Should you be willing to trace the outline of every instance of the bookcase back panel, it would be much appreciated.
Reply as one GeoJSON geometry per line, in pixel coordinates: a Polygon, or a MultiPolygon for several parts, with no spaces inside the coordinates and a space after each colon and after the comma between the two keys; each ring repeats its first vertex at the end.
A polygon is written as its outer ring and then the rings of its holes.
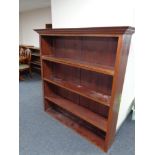
{"type": "Polygon", "coordinates": [[[105,118],[108,118],[109,108],[109,107],[96,103],[98,102],[93,101],[81,96],[79,96],[79,103],[80,105],[89,109],[94,112],[99,114],[105,118]]]}
{"type": "Polygon", "coordinates": [[[53,51],[54,56],[60,57],[63,58],[74,58],[76,60],[80,60],[81,54],[81,37],[56,37],[54,41],[54,53],[53,51]]]}
{"type": "Polygon", "coordinates": [[[80,84],[80,69],[68,66],[55,63],[50,63],[52,71],[52,76],[58,78],[59,78],[66,81],[75,83],[76,84],[80,84]]]}
{"type": "Polygon", "coordinates": [[[83,61],[92,63],[97,64],[111,66],[113,67],[115,63],[116,53],[117,44],[118,38],[106,37],[107,38],[101,37],[83,37],[82,40],[82,50],[81,57],[83,61]]]}
{"type": "Polygon", "coordinates": [[[81,69],[80,72],[81,70],[80,75],[80,84],[86,87],[90,87],[89,88],[98,92],[100,92],[107,95],[111,95],[112,85],[113,77],[109,75],[102,74],[90,71],[81,69]]]}
{"type": "Polygon", "coordinates": [[[42,37],[45,39],[42,39],[43,49],[43,55],[52,55],[56,57],[73,59],[76,60],[89,63],[102,65],[114,67],[115,63],[116,55],[116,51],[117,47],[118,39],[117,37],[79,37],[75,36],[67,37],[59,37],[54,36],[50,38],[46,36],[47,37],[42,37]]]}
{"type": "Polygon", "coordinates": [[[98,73],[90,71],[89,71],[82,69],[71,67],[69,66],[56,63],[48,62],[44,61],[43,66],[43,67],[46,66],[46,71],[44,76],[49,79],[55,78],[71,83],[78,85],[79,87],[82,86],[83,86],[90,89],[103,94],[111,96],[111,94],[113,78],[112,76],[98,73]]]}
{"type": "Polygon", "coordinates": [[[45,83],[45,91],[48,96],[52,96],[50,95],[55,94],[61,96],[61,97],[73,102],[74,104],[78,104],[84,107],[89,109],[94,112],[104,117],[105,118],[109,117],[108,116],[109,111],[109,107],[108,107],[104,105],[99,104],[96,102],[81,96],[77,94],[73,93],[69,91],[59,87],[52,84],[48,85],[50,84],[45,83]]]}
{"type": "Polygon", "coordinates": [[[59,87],[54,85],[50,85],[51,89],[55,90],[53,92],[53,93],[59,95],[64,98],[69,100],[76,104],[79,104],[79,95],[76,94],[71,92],[59,87]]]}
{"type": "MultiPolygon", "coordinates": [[[[66,123],[70,126],[74,126],[73,129],[77,128],[81,128],[81,125],[85,128],[92,132],[93,133],[97,136],[103,139],[103,142],[106,134],[104,131],[102,131],[89,123],[83,120],[67,111],[63,109],[56,105],[55,104],[54,102],[49,102],[47,99],[46,101],[47,103],[50,108],[54,111],[56,111],[53,113],[58,113],[58,114],[60,118],[63,117],[63,121],[66,125],[66,123]],[[67,118],[72,120],[72,121],[76,122],[76,125],[72,123],[70,124],[68,124],[68,122],[67,118]],[[66,116],[66,121],[65,119],[66,116]],[[78,124],[80,125],[77,125],[78,124]]],[[[84,133],[82,134],[86,135],[88,134],[84,133]]],[[[96,141],[95,138],[94,141],[96,141]]]]}

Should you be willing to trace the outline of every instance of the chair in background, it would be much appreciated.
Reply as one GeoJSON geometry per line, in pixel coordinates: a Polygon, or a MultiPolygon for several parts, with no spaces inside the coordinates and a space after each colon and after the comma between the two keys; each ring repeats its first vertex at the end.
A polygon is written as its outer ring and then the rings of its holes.
{"type": "Polygon", "coordinates": [[[31,50],[29,49],[24,50],[22,47],[19,52],[19,74],[20,76],[21,72],[26,71],[28,71],[30,76],[31,77],[32,77],[31,68],[30,61],[31,63],[31,50]]]}

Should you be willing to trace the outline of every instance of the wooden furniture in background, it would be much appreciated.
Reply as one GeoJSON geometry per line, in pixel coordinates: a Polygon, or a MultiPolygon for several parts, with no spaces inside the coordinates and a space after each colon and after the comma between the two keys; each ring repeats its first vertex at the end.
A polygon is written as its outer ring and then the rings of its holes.
{"type": "Polygon", "coordinates": [[[31,63],[32,71],[36,72],[40,74],[41,74],[41,67],[40,54],[40,49],[36,47],[32,47],[30,48],[32,52],[32,56],[31,63]]]}
{"type": "Polygon", "coordinates": [[[19,45],[20,50],[21,48],[25,50],[25,49],[29,48],[30,49],[32,53],[31,54],[31,68],[33,72],[36,72],[40,74],[41,72],[41,68],[40,53],[40,49],[37,47],[36,47],[29,45],[19,45]]]}
{"type": "Polygon", "coordinates": [[[119,109],[126,67],[130,44],[131,37],[134,32],[134,28],[130,27],[103,27],[101,28],[88,28],[66,29],[40,29],[34,30],[40,34],[41,59],[44,101],[44,108],[46,112],[67,126],[71,128],[105,151],[107,151],[112,144],[114,140],[119,109]]]}
{"type": "Polygon", "coordinates": [[[31,58],[31,50],[29,49],[23,50],[21,47],[19,54],[19,62],[20,60],[19,65],[19,74],[20,76],[21,72],[26,71],[28,71],[30,75],[31,76],[32,76],[31,71],[31,64],[30,66],[31,58]]]}

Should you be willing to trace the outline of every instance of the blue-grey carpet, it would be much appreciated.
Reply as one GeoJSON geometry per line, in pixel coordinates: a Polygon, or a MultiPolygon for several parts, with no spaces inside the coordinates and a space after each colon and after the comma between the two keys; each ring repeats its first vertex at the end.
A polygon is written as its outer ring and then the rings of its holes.
{"type": "Polygon", "coordinates": [[[25,80],[20,82],[20,127],[19,132],[20,130],[20,147],[19,149],[20,155],[106,155],[134,155],[135,149],[135,142],[134,144],[135,134],[134,130],[135,126],[134,121],[131,121],[130,115],[118,132],[114,143],[111,148],[107,154],[103,152],[94,145],[89,142],[79,135],[70,129],[66,127],[54,119],[43,111],[42,90],[42,86],[41,81],[39,75],[33,75],[33,78],[31,79],[27,77],[25,80]]]}

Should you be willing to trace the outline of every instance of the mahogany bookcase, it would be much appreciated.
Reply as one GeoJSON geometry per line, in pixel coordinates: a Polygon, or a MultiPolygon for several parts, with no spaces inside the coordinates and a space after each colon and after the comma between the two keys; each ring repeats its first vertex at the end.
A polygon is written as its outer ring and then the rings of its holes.
{"type": "Polygon", "coordinates": [[[62,29],[40,29],[34,30],[40,34],[41,67],[43,86],[44,108],[46,112],[59,121],[72,129],[106,152],[113,143],[116,131],[116,127],[122,91],[126,67],[130,45],[131,38],[134,31],[134,27],[100,27],[96,28],[84,28],[62,29]]]}

